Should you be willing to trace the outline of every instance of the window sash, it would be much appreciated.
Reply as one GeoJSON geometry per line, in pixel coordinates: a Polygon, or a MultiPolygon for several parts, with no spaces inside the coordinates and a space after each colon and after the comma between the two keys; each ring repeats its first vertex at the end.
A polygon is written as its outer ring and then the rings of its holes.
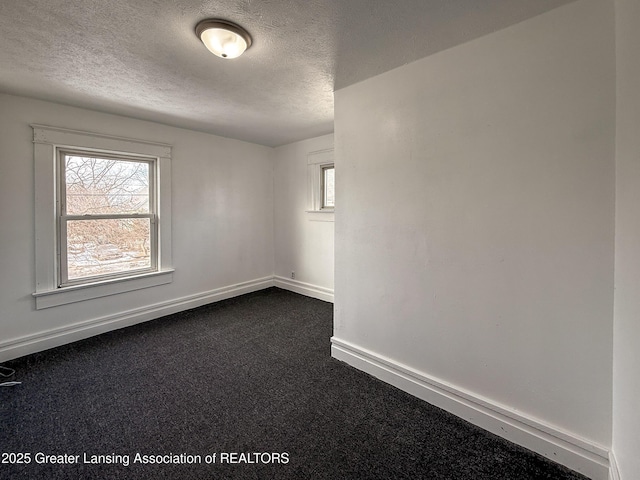
{"type": "Polygon", "coordinates": [[[58,287],[63,287],[94,283],[107,280],[134,276],[158,271],[158,232],[156,186],[156,171],[159,159],[127,154],[116,155],[111,152],[106,152],[92,149],[82,150],[57,148],[58,158],[57,219],[58,238],[57,247],[58,287]],[[148,163],[149,181],[148,191],[149,199],[149,213],[111,214],[100,214],[66,215],[66,156],[73,156],[135,162],[140,163],[148,163]],[[135,269],[100,275],[94,275],[71,279],[68,276],[68,247],[67,226],[70,221],[84,221],[118,219],[135,219],[137,218],[148,218],[150,222],[150,266],[146,268],[135,269]]]}
{"type": "Polygon", "coordinates": [[[327,205],[327,193],[326,176],[328,170],[335,170],[335,166],[332,164],[328,164],[330,165],[325,165],[321,166],[321,183],[320,187],[321,193],[321,209],[328,210],[333,210],[335,207],[335,199],[334,201],[334,205],[327,205]]]}

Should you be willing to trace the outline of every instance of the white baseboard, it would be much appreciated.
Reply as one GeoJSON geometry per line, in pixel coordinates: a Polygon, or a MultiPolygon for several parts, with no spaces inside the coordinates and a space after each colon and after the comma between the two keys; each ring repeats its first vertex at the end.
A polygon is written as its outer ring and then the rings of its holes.
{"type": "Polygon", "coordinates": [[[610,471],[609,476],[609,480],[621,480],[621,478],[618,467],[617,462],[615,455],[613,451],[610,451],[609,453],[610,471]]]}
{"type": "Polygon", "coordinates": [[[161,317],[167,315],[244,294],[274,286],[274,278],[270,276],[236,284],[143,307],[129,310],[115,314],[96,318],[6,341],[0,342],[0,362],[48,349],[110,331],[161,317]]]}
{"type": "Polygon", "coordinates": [[[277,287],[305,295],[311,297],[333,303],[334,299],[334,293],[333,289],[323,287],[279,276],[274,276],[274,285],[277,287]]]}
{"type": "MultiPolygon", "coordinates": [[[[497,403],[396,362],[346,341],[333,337],[331,340],[333,357],[386,382],[495,434],[544,456],[594,480],[607,480],[609,476],[609,450],[602,446],[539,420],[519,413],[514,409],[497,403]]],[[[611,480],[619,480],[612,476],[611,480]]]]}

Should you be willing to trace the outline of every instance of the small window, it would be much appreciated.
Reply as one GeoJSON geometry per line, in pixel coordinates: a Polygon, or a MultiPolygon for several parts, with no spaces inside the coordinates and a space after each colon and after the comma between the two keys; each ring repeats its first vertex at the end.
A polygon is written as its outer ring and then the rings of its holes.
{"type": "Polygon", "coordinates": [[[330,222],[334,222],[335,198],[335,166],[333,149],[326,149],[308,153],[307,157],[308,185],[308,206],[307,211],[309,220],[330,222]]]}
{"type": "Polygon", "coordinates": [[[335,206],[335,169],[334,165],[327,165],[322,167],[322,184],[321,188],[322,194],[322,203],[321,205],[323,209],[333,209],[335,206]]]}
{"type": "Polygon", "coordinates": [[[60,287],[148,272],[157,271],[157,245],[155,185],[157,158],[116,156],[105,153],[58,149],[59,164],[58,233],[59,283],[60,287]]]}

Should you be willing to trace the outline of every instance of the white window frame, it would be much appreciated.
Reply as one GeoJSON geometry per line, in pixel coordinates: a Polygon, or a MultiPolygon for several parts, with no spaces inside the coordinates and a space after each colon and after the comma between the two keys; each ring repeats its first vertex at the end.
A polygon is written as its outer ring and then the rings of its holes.
{"type": "Polygon", "coordinates": [[[173,280],[171,253],[171,145],[41,125],[32,125],[34,138],[35,201],[36,265],[36,288],[34,294],[37,309],[47,308],[169,283],[173,280]],[[57,204],[58,192],[61,187],[59,176],[61,151],[95,152],[99,154],[124,157],[152,159],[156,166],[154,179],[155,219],[157,246],[156,264],[153,270],[133,272],[123,275],[105,277],[88,278],[81,282],[72,282],[61,285],[61,268],[58,220],[59,208],[57,204]]]}
{"type": "Polygon", "coordinates": [[[333,211],[336,205],[326,205],[326,170],[334,170],[334,176],[335,174],[335,164],[326,164],[321,166],[321,182],[320,186],[321,192],[321,210],[329,210],[333,211]]]}
{"type": "Polygon", "coordinates": [[[307,157],[308,185],[308,207],[307,212],[311,221],[325,221],[334,222],[334,207],[323,208],[323,187],[324,169],[330,167],[335,167],[334,156],[334,149],[326,149],[308,153],[307,157]]]}
{"type": "Polygon", "coordinates": [[[58,273],[58,287],[65,287],[121,277],[129,277],[144,273],[156,272],[157,268],[157,251],[156,192],[157,188],[155,182],[157,166],[157,158],[129,154],[125,155],[102,151],[83,149],[56,148],[57,157],[58,197],[56,201],[57,212],[58,232],[57,254],[59,258],[58,273]],[[120,161],[130,161],[148,164],[149,180],[149,209],[148,213],[127,214],[71,215],[67,213],[65,196],[66,188],[66,155],[81,157],[95,157],[120,161]],[[146,268],[97,276],[69,279],[68,271],[67,225],[69,221],[80,220],[88,221],[97,220],[119,219],[121,218],[147,218],[150,222],[150,266],[146,268]]]}

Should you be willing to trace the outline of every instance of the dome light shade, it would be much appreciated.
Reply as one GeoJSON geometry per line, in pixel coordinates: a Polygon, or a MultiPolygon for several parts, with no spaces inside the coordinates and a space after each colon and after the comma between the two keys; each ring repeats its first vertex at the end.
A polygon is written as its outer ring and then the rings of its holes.
{"type": "Polygon", "coordinates": [[[208,50],[219,57],[229,59],[239,57],[245,50],[251,46],[252,40],[249,34],[241,27],[225,20],[215,19],[210,20],[202,20],[196,27],[196,34],[201,40],[208,50]]]}

